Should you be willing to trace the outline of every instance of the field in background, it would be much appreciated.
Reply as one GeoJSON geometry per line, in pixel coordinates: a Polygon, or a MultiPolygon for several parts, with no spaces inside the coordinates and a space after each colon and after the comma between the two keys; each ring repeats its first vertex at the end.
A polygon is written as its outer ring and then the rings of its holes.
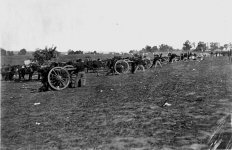
{"type": "Polygon", "coordinates": [[[22,65],[24,62],[24,60],[27,60],[34,57],[30,55],[15,55],[13,56],[1,56],[1,65],[5,65],[3,64],[8,65],[8,64],[11,65],[22,65]]]}

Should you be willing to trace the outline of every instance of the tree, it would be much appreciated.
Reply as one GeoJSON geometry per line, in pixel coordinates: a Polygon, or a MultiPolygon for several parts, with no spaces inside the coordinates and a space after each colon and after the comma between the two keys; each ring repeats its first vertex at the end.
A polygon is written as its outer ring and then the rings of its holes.
{"type": "Polygon", "coordinates": [[[229,44],[224,44],[224,48],[227,50],[229,48],[229,44]]]}
{"type": "Polygon", "coordinates": [[[152,51],[152,53],[158,51],[159,50],[157,46],[153,46],[152,49],[151,53],[152,51]]]}
{"type": "Polygon", "coordinates": [[[79,50],[75,51],[70,49],[69,51],[68,49],[68,55],[83,54],[83,51],[79,50]]]}
{"type": "Polygon", "coordinates": [[[134,50],[131,50],[130,49],[129,54],[133,54],[134,52],[134,50]]]}
{"type": "Polygon", "coordinates": [[[92,51],[94,52],[86,52],[86,54],[98,54],[97,51],[92,51]]]}
{"type": "Polygon", "coordinates": [[[222,46],[220,46],[219,49],[222,50],[225,48],[222,46]]]}
{"type": "Polygon", "coordinates": [[[12,51],[7,51],[7,55],[9,56],[13,56],[14,54],[14,52],[12,51]]]}
{"type": "Polygon", "coordinates": [[[194,42],[192,42],[192,48],[195,48],[196,47],[196,43],[194,42]]]}
{"type": "Polygon", "coordinates": [[[147,46],[144,47],[146,48],[142,48],[139,52],[140,53],[152,53],[156,51],[158,51],[158,47],[156,46],[150,47],[152,46],[147,45],[147,46]]]}
{"type": "Polygon", "coordinates": [[[137,52],[139,53],[145,53],[146,52],[146,48],[142,48],[142,49],[137,52]]]}
{"type": "Polygon", "coordinates": [[[192,48],[192,46],[189,40],[187,40],[183,45],[183,50],[188,51],[192,48]]]}
{"type": "Polygon", "coordinates": [[[42,64],[46,61],[48,61],[52,59],[53,58],[57,58],[59,54],[56,50],[57,47],[51,47],[49,48],[45,47],[45,49],[38,49],[33,53],[34,59],[34,60],[38,61],[39,64],[42,64]]]}
{"type": "Polygon", "coordinates": [[[159,51],[164,51],[162,52],[171,51],[173,50],[172,46],[170,46],[166,44],[161,44],[159,47],[159,51]]]}
{"type": "Polygon", "coordinates": [[[78,50],[74,53],[77,54],[83,54],[83,52],[84,51],[78,50]]]}
{"type": "Polygon", "coordinates": [[[1,56],[6,56],[7,55],[7,51],[5,49],[1,48],[0,47],[1,51],[1,56]]]}
{"type": "Polygon", "coordinates": [[[24,48],[20,50],[18,54],[19,55],[26,55],[27,52],[26,49],[25,50],[24,48]]]}
{"type": "Polygon", "coordinates": [[[196,51],[205,51],[207,47],[206,45],[207,44],[201,41],[199,41],[197,46],[195,50],[196,51]]]}
{"type": "Polygon", "coordinates": [[[134,54],[138,52],[137,50],[131,50],[130,49],[129,54],[134,54]]]}
{"type": "Polygon", "coordinates": [[[216,42],[211,42],[210,45],[210,49],[213,51],[217,49],[219,49],[219,44],[216,42]]]}
{"type": "Polygon", "coordinates": [[[145,47],[145,52],[152,52],[152,47],[148,45],[145,47]]]}
{"type": "Polygon", "coordinates": [[[68,55],[73,55],[75,52],[73,50],[69,49],[68,51],[68,55]]]}

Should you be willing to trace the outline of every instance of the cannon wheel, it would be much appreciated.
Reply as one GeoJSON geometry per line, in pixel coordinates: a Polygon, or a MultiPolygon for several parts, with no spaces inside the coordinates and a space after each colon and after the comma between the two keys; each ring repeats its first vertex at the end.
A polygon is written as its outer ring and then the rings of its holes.
{"type": "Polygon", "coordinates": [[[69,73],[65,68],[61,67],[55,67],[53,68],[49,71],[48,77],[48,81],[49,85],[53,88],[51,89],[58,90],[62,90],[69,86],[70,80],[70,75],[69,73]]]}
{"type": "Polygon", "coordinates": [[[123,60],[119,60],[115,63],[114,68],[114,69],[117,74],[126,73],[129,71],[129,65],[127,61],[123,60]]]}

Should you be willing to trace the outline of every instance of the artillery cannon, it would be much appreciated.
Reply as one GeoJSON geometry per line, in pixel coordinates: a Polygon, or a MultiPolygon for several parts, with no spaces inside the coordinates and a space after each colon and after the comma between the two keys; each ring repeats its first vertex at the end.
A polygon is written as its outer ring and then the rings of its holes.
{"type": "Polygon", "coordinates": [[[71,81],[72,77],[73,75],[74,77],[74,72],[75,68],[71,65],[66,65],[68,66],[60,67],[55,67],[50,70],[48,74],[48,82],[51,88],[53,88],[55,90],[62,90],[68,87],[71,81]]]}
{"type": "Polygon", "coordinates": [[[130,72],[131,68],[132,70],[132,65],[133,63],[137,64],[137,65],[142,63],[146,70],[148,68],[152,65],[152,61],[146,58],[141,60],[137,59],[133,59],[127,58],[129,59],[120,59],[116,60],[114,64],[114,68],[113,68],[115,73],[118,74],[125,74],[129,72],[130,72]]]}

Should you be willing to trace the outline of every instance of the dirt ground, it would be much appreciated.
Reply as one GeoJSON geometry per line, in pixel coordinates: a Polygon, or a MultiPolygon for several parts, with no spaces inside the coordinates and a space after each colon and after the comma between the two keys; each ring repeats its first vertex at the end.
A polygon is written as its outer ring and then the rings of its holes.
{"type": "Polygon", "coordinates": [[[96,77],[96,74],[87,74],[87,86],[76,88],[70,88],[60,91],[37,92],[42,83],[36,81],[30,82],[1,82],[1,144],[2,149],[18,149],[22,150],[27,149],[107,149],[118,150],[123,149],[152,150],[182,150],[196,150],[207,149],[213,141],[212,137],[220,128],[221,137],[222,141],[219,148],[225,148],[232,134],[231,129],[232,87],[232,64],[229,64],[227,57],[218,57],[216,58],[208,58],[202,61],[177,62],[172,64],[168,64],[162,67],[132,74],[96,77]]]}

